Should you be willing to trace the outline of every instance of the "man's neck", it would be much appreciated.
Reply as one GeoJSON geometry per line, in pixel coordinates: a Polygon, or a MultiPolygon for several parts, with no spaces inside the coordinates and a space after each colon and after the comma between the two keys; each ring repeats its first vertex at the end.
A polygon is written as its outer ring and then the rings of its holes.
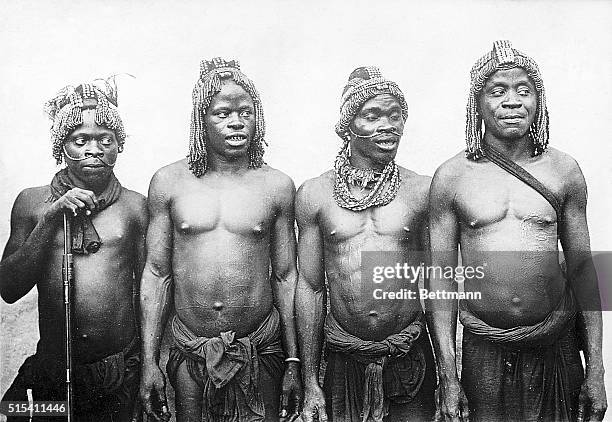
{"type": "Polygon", "coordinates": [[[79,188],[92,191],[97,195],[102,194],[107,187],[110,181],[112,175],[112,171],[107,177],[102,178],[100,177],[93,180],[83,180],[79,178],[74,174],[68,170],[68,174],[74,185],[79,188]]]}
{"type": "Polygon", "coordinates": [[[359,156],[353,153],[349,158],[349,162],[353,167],[361,169],[373,169],[371,170],[382,172],[386,166],[387,166],[388,162],[379,162],[363,157],[359,156]]]}
{"type": "Polygon", "coordinates": [[[207,171],[230,174],[235,173],[240,173],[248,169],[249,165],[249,159],[247,155],[232,159],[227,159],[223,157],[209,156],[207,164],[207,171]]]}
{"type": "Polygon", "coordinates": [[[523,161],[532,157],[533,153],[533,144],[528,134],[520,138],[509,139],[499,138],[485,132],[483,142],[498,150],[511,160],[516,161],[523,161]]]}

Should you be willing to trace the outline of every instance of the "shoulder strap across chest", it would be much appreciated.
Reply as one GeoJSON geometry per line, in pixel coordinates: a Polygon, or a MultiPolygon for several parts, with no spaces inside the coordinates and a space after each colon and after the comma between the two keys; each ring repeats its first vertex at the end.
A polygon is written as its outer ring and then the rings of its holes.
{"type": "Polygon", "coordinates": [[[523,182],[535,190],[547,200],[555,210],[557,217],[557,221],[561,223],[563,216],[563,212],[561,202],[552,191],[545,186],[530,173],[525,169],[507,157],[502,153],[488,144],[484,143],[483,148],[487,158],[492,162],[507,172],[523,182]]]}

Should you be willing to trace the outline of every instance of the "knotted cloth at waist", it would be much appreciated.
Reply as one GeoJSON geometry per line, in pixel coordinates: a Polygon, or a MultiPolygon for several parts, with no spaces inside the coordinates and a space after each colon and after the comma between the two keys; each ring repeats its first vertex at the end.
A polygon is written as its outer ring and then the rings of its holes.
{"type": "Polygon", "coordinates": [[[464,300],[459,301],[459,318],[465,330],[475,335],[480,336],[489,341],[512,346],[531,347],[551,345],[575,322],[577,307],[575,296],[571,287],[567,285],[565,292],[555,308],[539,323],[529,326],[520,326],[508,328],[500,328],[491,326],[481,320],[469,308],[464,300]]]}
{"type": "Polygon", "coordinates": [[[233,331],[223,332],[217,337],[210,338],[197,336],[176,316],[172,319],[171,326],[173,342],[167,367],[169,379],[175,385],[177,369],[182,362],[186,362],[188,371],[193,380],[203,389],[203,411],[208,421],[257,421],[264,420],[265,412],[263,400],[258,388],[260,363],[264,365],[269,372],[276,373],[282,370],[283,353],[280,340],[280,319],[278,310],[274,309],[255,331],[242,338],[236,338],[233,331]]]}
{"type": "Polygon", "coordinates": [[[380,422],[388,413],[389,397],[394,397],[401,401],[411,400],[418,392],[425,376],[425,357],[421,348],[416,342],[424,331],[423,315],[422,313],[410,324],[398,333],[391,335],[380,341],[363,340],[349,333],[340,326],[330,312],[326,319],[324,327],[327,351],[345,354],[362,363],[366,364],[365,374],[363,408],[361,420],[380,422]],[[384,385],[390,386],[389,391],[385,391],[384,385]]]}

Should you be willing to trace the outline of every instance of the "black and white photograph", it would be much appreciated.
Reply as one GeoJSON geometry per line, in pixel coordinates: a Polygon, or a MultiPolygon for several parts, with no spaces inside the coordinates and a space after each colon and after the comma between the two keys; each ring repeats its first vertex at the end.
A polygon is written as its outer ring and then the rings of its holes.
{"type": "Polygon", "coordinates": [[[612,2],[604,0],[281,1],[111,0],[0,0],[0,246],[0,421],[213,421],[350,422],[431,421],[612,421],[607,405],[612,386],[612,321],[612,146],[612,2]]]}

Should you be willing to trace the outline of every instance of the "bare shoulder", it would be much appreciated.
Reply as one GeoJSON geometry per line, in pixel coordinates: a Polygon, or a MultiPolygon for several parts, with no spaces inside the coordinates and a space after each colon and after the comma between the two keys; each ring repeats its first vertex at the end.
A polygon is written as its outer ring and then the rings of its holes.
{"type": "Polygon", "coordinates": [[[449,187],[454,185],[454,181],[463,176],[466,172],[474,163],[474,162],[466,158],[464,151],[461,151],[454,156],[442,163],[435,172],[432,181],[432,186],[445,186],[449,187]]]}
{"type": "Polygon", "coordinates": [[[582,202],[586,203],[587,193],[587,185],[583,174],[577,161],[570,155],[555,148],[549,147],[545,153],[547,161],[549,160],[549,167],[557,180],[561,181],[562,193],[566,199],[570,197],[581,198],[582,202]]]}
{"type": "Polygon", "coordinates": [[[570,155],[562,151],[552,147],[549,147],[545,153],[544,153],[550,161],[553,168],[560,172],[560,175],[563,179],[576,181],[576,179],[582,179],[582,172],[576,160],[570,155]]]}
{"type": "Polygon", "coordinates": [[[156,171],[151,179],[149,195],[150,196],[151,190],[158,191],[156,190],[168,191],[174,187],[182,179],[189,176],[193,176],[190,170],[186,159],[180,160],[165,166],[156,171]]]}
{"type": "Polygon", "coordinates": [[[434,179],[438,175],[444,176],[449,175],[458,175],[464,173],[468,169],[470,165],[473,161],[466,158],[464,151],[461,151],[456,154],[442,163],[437,169],[434,175],[434,179]]]}
{"type": "Polygon", "coordinates": [[[405,168],[401,166],[398,166],[399,168],[401,178],[405,185],[412,195],[419,197],[426,197],[428,194],[432,179],[430,176],[424,175],[419,174],[411,170],[405,168]]]}
{"type": "Polygon", "coordinates": [[[305,181],[298,189],[296,197],[296,214],[298,219],[317,216],[319,210],[332,195],[335,175],[334,170],[330,170],[317,177],[305,181]]]}
{"type": "Polygon", "coordinates": [[[51,189],[48,184],[43,186],[37,186],[29,188],[26,188],[20,192],[14,202],[12,214],[14,218],[22,218],[24,219],[35,218],[38,211],[49,198],[51,195],[51,189]]]}
{"type": "Polygon", "coordinates": [[[172,163],[165,166],[156,171],[155,175],[159,175],[163,178],[177,178],[184,177],[188,175],[193,175],[190,170],[188,162],[186,158],[185,158],[172,163]]]}
{"type": "Polygon", "coordinates": [[[23,202],[28,204],[33,205],[37,203],[44,202],[51,196],[51,189],[49,185],[39,186],[26,188],[21,191],[18,195],[15,202],[23,202]]]}
{"type": "Polygon", "coordinates": [[[146,211],[146,197],[138,192],[131,190],[127,188],[123,187],[121,194],[121,198],[129,209],[133,212],[138,214],[142,213],[146,211]]]}
{"type": "Polygon", "coordinates": [[[267,185],[271,187],[275,191],[286,193],[295,193],[295,185],[292,179],[288,175],[281,171],[267,165],[263,165],[261,169],[267,185]]]}
{"type": "Polygon", "coordinates": [[[39,217],[40,211],[51,202],[47,202],[51,195],[50,185],[45,185],[43,186],[31,187],[22,190],[17,196],[13,204],[11,212],[11,227],[18,226],[22,228],[27,227],[32,228],[36,223],[39,217]]]}
{"type": "Polygon", "coordinates": [[[306,180],[300,187],[297,194],[298,198],[297,197],[298,202],[305,201],[317,203],[322,202],[324,198],[330,196],[333,189],[335,174],[332,169],[317,177],[306,180]]]}

